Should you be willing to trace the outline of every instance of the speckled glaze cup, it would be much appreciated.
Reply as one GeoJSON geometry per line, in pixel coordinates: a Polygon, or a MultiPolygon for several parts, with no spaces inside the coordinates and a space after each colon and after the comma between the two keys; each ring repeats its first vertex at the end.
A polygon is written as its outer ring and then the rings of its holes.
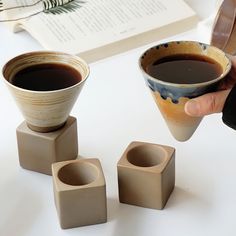
{"type": "Polygon", "coordinates": [[[206,44],[192,41],[175,41],[158,45],[149,49],[142,54],[139,60],[139,66],[146,82],[151,91],[151,92],[162,115],[165,120],[170,131],[177,141],[185,141],[189,139],[195,131],[202,119],[202,117],[189,117],[184,111],[185,103],[190,99],[216,90],[222,80],[230,70],[231,66],[231,62],[224,52],[217,48],[206,44]],[[207,82],[191,84],[181,84],[176,81],[176,83],[165,82],[149,75],[146,70],[147,66],[160,59],[169,56],[176,55],[179,54],[188,54],[203,55],[215,60],[221,65],[223,72],[216,78],[207,82]]]}
{"type": "Polygon", "coordinates": [[[20,55],[12,59],[5,64],[2,71],[6,84],[14,98],[18,107],[22,113],[26,121],[29,128],[34,131],[41,132],[48,132],[56,130],[64,125],[79,94],[89,74],[89,68],[86,62],[77,56],[60,52],[46,51],[37,51],[20,55]],[[50,91],[38,91],[23,89],[12,84],[12,79],[17,72],[32,65],[44,64],[47,63],[52,63],[68,65],[71,67],[76,69],[81,74],[81,80],[72,86],[61,89],[50,91]]]}

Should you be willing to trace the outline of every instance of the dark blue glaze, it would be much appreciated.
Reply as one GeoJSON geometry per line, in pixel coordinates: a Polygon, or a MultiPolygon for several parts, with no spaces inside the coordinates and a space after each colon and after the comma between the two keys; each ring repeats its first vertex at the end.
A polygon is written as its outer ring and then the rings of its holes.
{"type": "Polygon", "coordinates": [[[210,92],[214,91],[218,85],[218,83],[207,85],[209,86],[205,86],[189,87],[190,86],[184,87],[179,87],[163,84],[147,78],[145,78],[146,82],[146,83],[150,89],[154,92],[158,91],[163,99],[171,98],[171,99],[173,103],[178,103],[179,98],[182,97],[193,98],[204,94],[210,92]]]}

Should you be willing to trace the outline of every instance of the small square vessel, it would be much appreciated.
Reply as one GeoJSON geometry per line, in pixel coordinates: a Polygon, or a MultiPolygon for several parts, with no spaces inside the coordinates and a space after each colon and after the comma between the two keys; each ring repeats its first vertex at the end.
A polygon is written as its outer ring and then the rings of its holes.
{"type": "Polygon", "coordinates": [[[107,221],[107,211],[106,188],[105,179],[99,159],[78,159],[69,161],[60,162],[52,164],[52,169],[54,193],[55,204],[57,209],[60,224],[63,229],[76,227],[95,224],[104,223],[107,221]]]}
{"type": "Polygon", "coordinates": [[[132,142],[127,148],[117,164],[118,176],[119,198],[120,202],[128,204],[135,205],[147,208],[158,209],[163,209],[167,201],[175,186],[175,149],[172,147],[156,144],[141,142],[132,142]]]}
{"type": "Polygon", "coordinates": [[[78,155],[78,146],[77,127],[77,123],[76,118],[70,116],[64,126],[59,129],[52,132],[44,133],[36,132],[31,130],[27,125],[25,121],[20,125],[18,127],[16,132],[17,134],[17,138],[19,161],[22,168],[50,175],[52,174],[51,169],[52,163],[57,162],[68,160],[76,159],[78,155]]]}

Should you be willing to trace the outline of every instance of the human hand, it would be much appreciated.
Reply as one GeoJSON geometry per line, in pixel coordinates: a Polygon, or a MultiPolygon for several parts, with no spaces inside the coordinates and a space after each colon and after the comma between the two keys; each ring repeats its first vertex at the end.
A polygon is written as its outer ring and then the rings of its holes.
{"type": "Polygon", "coordinates": [[[191,99],[185,104],[185,113],[191,116],[198,117],[199,117],[211,114],[216,113],[222,112],[223,106],[224,108],[225,101],[231,89],[236,83],[236,57],[231,57],[232,64],[232,68],[227,77],[223,81],[223,82],[220,86],[218,91],[210,93],[205,94],[201,96],[191,99]]]}

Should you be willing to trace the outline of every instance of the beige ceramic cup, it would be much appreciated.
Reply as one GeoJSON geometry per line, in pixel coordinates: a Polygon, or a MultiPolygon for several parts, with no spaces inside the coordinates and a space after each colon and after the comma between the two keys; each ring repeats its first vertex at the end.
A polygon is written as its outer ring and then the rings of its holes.
{"type": "Polygon", "coordinates": [[[64,125],[79,94],[89,74],[89,68],[86,62],[77,56],[60,52],[46,51],[37,51],[20,55],[12,59],[5,64],[2,71],[6,84],[14,98],[18,107],[22,113],[26,121],[29,128],[38,132],[49,132],[57,129],[64,125]],[[65,65],[75,68],[81,74],[81,80],[72,86],[61,89],[50,91],[38,91],[23,89],[12,84],[12,79],[16,73],[25,68],[33,65],[44,64],[47,63],[53,63],[65,65]]]}

